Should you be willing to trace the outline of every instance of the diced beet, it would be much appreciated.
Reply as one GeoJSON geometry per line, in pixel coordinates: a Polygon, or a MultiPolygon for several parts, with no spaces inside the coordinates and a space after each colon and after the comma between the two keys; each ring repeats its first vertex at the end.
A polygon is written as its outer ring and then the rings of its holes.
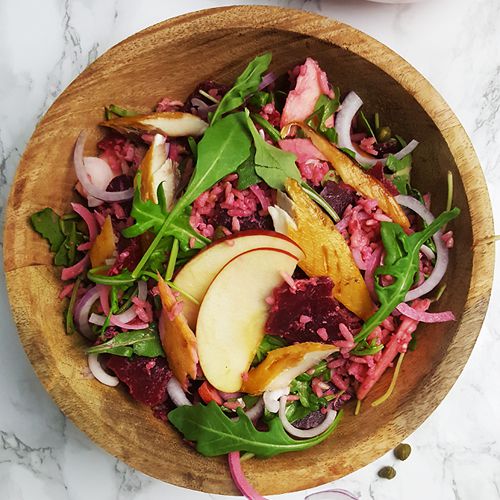
{"type": "Polygon", "coordinates": [[[118,274],[125,269],[132,271],[141,259],[143,252],[140,243],[139,238],[132,238],[130,239],[120,238],[118,248],[118,254],[114,264],[108,272],[108,275],[112,276],[118,274]]]}
{"type": "Polygon", "coordinates": [[[130,358],[112,355],[107,362],[107,368],[113,371],[120,381],[127,386],[132,397],[136,400],[151,407],[155,407],[163,403],[167,397],[167,384],[172,375],[168,367],[165,359],[161,357],[154,358],[142,357],[137,356],[130,358]]]}
{"type": "Polygon", "coordinates": [[[354,205],[357,200],[357,196],[355,190],[345,183],[338,183],[331,181],[327,181],[323,189],[320,194],[325,200],[335,211],[338,215],[342,218],[344,212],[348,205],[354,205]]]}
{"type": "Polygon", "coordinates": [[[290,289],[289,285],[285,283],[273,291],[274,302],[270,310],[265,329],[268,334],[278,335],[291,342],[304,342],[308,341],[319,342],[323,341],[316,331],[321,328],[325,329],[328,337],[325,343],[331,343],[336,340],[342,338],[339,331],[339,324],[343,323],[350,329],[359,329],[361,320],[332,297],[333,283],[329,277],[314,277],[309,279],[295,281],[295,290],[290,289]]]}
{"type": "Polygon", "coordinates": [[[326,419],[326,414],[323,414],[320,410],[316,410],[311,412],[305,417],[294,422],[293,426],[299,429],[307,430],[316,427],[322,423],[326,419]]]}
{"type": "Polygon", "coordinates": [[[395,185],[388,179],[386,177],[384,173],[384,167],[381,162],[377,162],[372,168],[367,171],[371,176],[380,181],[393,196],[398,196],[399,192],[395,185]]]}
{"type": "Polygon", "coordinates": [[[401,148],[399,142],[395,139],[389,139],[391,140],[381,143],[377,143],[377,142],[373,144],[373,148],[378,152],[378,157],[382,158],[386,155],[390,154],[394,154],[398,152],[401,148]]]}

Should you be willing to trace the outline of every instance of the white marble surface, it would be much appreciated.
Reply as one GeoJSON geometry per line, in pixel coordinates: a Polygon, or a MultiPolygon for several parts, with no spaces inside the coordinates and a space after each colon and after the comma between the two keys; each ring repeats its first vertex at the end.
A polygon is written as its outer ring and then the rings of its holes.
{"type": "MultiPolygon", "coordinates": [[[[19,158],[39,118],[70,81],[101,53],[128,35],[166,18],[201,8],[244,3],[264,3],[301,8],[337,18],[365,31],[396,50],[428,78],[454,109],[473,141],[487,177],[496,217],[500,214],[500,112],[500,0],[433,0],[411,5],[386,5],[355,0],[274,1],[242,2],[235,0],[146,0],[141,2],[129,0],[0,0],[0,206],[4,206],[19,158]]],[[[94,500],[210,499],[209,495],[180,489],[150,478],[130,468],[101,450],[64,418],[37,380],[19,343],[9,312],[2,274],[0,297],[1,336],[0,365],[0,499],[5,500],[94,500]]],[[[408,439],[415,450],[410,460],[397,466],[398,476],[393,481],[377,480],[376,472],[381,466],[395,462],[391,456],[384,457],[367,467],[335,483],[336,487],[347,488],[367,499],[384,500],[492,500],[500,497],[500,312],[496,307],[500,289],[497,279],[490,310],[473,354],[458,382],[434,414],[408,439]]],[[[289,500],[301,500],[306,494],[299,493],[278,497],[289,500]]]]}

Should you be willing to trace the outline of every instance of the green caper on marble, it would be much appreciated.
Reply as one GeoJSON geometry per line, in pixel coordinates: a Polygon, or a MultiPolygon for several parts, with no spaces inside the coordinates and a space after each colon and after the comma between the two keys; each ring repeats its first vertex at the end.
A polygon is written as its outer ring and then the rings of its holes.
{"type": "Polygon", "coordinates": [[[385,126],[378,128],[376,132],[376,138],[379,143],[387,142],[391,137],[392,133],[390,128],[386,126],[385,126]]]}
{"type": "Polygon", "coordinates": [[[378,471],[378,476],[389,480],[393,479],[396,475],[396,471],[393,467],[389,466],[384,467],[378,471]]]}
{"type": "Polygon", "coordinates": [[[411,453],[411,447],[410,445],[405,443],[400,443],[394,450],[394,455],[398,460],[402,460],[403,461],[407,459],[411,453]]]}

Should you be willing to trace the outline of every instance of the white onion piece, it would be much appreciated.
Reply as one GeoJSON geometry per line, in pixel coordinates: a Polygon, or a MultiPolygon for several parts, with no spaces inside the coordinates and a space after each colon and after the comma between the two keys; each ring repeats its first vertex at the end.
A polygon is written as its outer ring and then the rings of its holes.
{"type": "Polygon", "coordinates": [[[138,282],[138,297],[141,301],[145,301],[147,298],[147,284],[146,282],[141,280],[141,281],[138,282]]]}
{"type": "MultiPolygon", "coordinates": [[[[338,147],[347,148],[351,150],[355,153],[356,159],[360,164],[365,165],[372,166],[379,162],[385,165],[386,158],[380,159],[369,157],[358,152],[351,139],[351,127],[354,117],[364,103],[355,92],[351,91],[345,98],[335,118],[335,127],[338,134],[338,147]]],[[[394,155],[399,160],[413,151],[419,143],[413,139],[410,143],[394,155]]]]}
{"type": "Polygon", "coordinates": [[[98,359],[98,354],[88,354],[88,365],[90,370],[94,376],[97,380],[105,385],[113,387],[119,384],[119,380],[117,377],[109,375],[102,367],[98,359]]]}
{"type": "Polygon", "coordinates": [[[428,259],[432,261],[433,260],[437,257],[436,256],[432,249],[430,248],[426,245],[422,245],[422,246],[420,249],[421,253],[425,255],[428,259]]]}
{"type": "Polygon", "coordinates": [[[262,398],[260,398],[255,404],[254,406],[245,412],[245,414],[251,421],[255,422],[263,414],[264,408],[264,402],[262,398]]]}
{"type": "Polygon", "coordinates": [[[305,430],[294,427],[288,420],[286,416],[286,410],[287,396],[281,396],[279,403],[279,416],[284,428],[290,435],[301,438],[311,438],[319,435],[328,429],[335,419],[337,413],[335,410],[331,409],[327,411],[326,417],[322,423],[313,428],[305,430]]]}
{"type": "MultiPolygon", "coordinates": [[[[433,239],[435,243],[437,252],[435,266],[429,277],[424,282],[421,286],[411,290],[407,293],[405,299],[406,303],[430,292],[439,284],[447,270],[449,258],[448,254],[448,250],[442,239],[442,231],[440,230],[433,235],[433,239]]],[[[416,213],[428,224],[434,222],[434,217],[430,211],[421,203],[413,197],[404,195],[398,195],[395,199],[400,205],[410,209],[416,213]]]]}
{"type": "Polygon", "coordinates": [[[135,306],[134,304],[131,306],[126,310],[122,313],[115,315],[111,315],[110,320],[111,324],[122,323],[129,323],[136,318],[137,314],[135,310],[135,306]]]}
{"type": "Polygon", "coordinates": [[[284,235],[288,235],[288,227],[290,227],[294,230],[297,231],[297,226],[293,218],[284,210],[277,205],[273,205],[268,207],[268,212],[272,219],[275,231],[284,235]]]}
{"type": "Polygon", "coordinates": [[[90,323],[100,326],[103,326],[107,317],[93,313],[90,315],[89,322],[90,323]]]}
{"type": "Polygon", "coordinates": [[[265,391],[263,394],[263,399],[265,407],[269,412],[274,413],[278,413],[279,409],[279,402],[280,398],[289,394],[290,390],[289,386],[277,389],[269,391],[265,391]]]}
{"type": "Polygon", "coordinates": [[[166,387],[168,394],[172,401],[176,406],[192,406],[192,403],[188,399],[185,394],[185,393],[177,379],[173,375],[168,382],[166,387]]]}
{"type": "Polygon", "coordinates": [[[100,287],[94,286],[85,293],[76,306],[74,312],[74,317],[77,328],[80,333],[89,339],[94,340],[94,335],[89,324],[89,318],[90,310],[95,302],[99,299],[100,291],[100,287]]]}
{"type": "Polygon", "coordinates": [[[346,490],[342,489],[333,489],[331,490],[327,490],[311,494],[306,496],[304,500],[359,500],[359,497],[346,490]]]}
{"type": "Polygon", "coordinates": [[[133,196],[134,190],[131,188],[123,191],[109,192],[104,189],[97,188],[89,179],[85,166],[83,156],[84,147],[87,134],[82,131],[77,139],[74,150],[74,166],[77,177],[80,183],[87,193],[89,195],[100,200],[111,202],[116,202],[131,199],[133,196]]]}

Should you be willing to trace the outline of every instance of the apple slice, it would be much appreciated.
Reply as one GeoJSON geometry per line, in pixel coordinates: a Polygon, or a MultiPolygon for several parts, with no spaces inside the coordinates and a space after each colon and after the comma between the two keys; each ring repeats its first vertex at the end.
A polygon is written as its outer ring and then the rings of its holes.
{"type": "MultiPolygon", "coordinates": [[[[199,253],[184,266],[175,277],[174,283],[179,289],[187,292],[201,303],[208,288],[215,277],[224,266],[236,256],[253,249],[262,248],[276,248],[290,253],[300,260],[305,256],[299,246],[287,237],[273,231],[257,230],[250,230],[241,232],[227,238],[218,240],[199,253]]],[[[195,329],[199,306],[191,301],[185,299],[183,312],[191,328],[195,329]]]]}
{"type": "Polygon", "coordinates": [[[265,300],[271,293],[274,288],[283,282],[283,273],[292,274],[298,261],[297,257],[285,251],[272,248],[262,248],[251,250],[235,257],[218,273],[206,293],[199,311],[196,331],[199,360],[205,376],[214,387],[225,392],[236,392],[240,390],[243,376],[248,370],[264,335],[264,328],[268,312],[268,307],[265,300]]]}
{"type": "Polygon", "coordinates": [[[277,349],[269,352],[266,358],[255,368],[250,371],[247,378],[244,382],[241,390],[250,394],[260,394],[267,391],[280,389],[289,386],[293,379],[315,366],[322,360],[338,350],[336,346],[312,342],[305,342],[277,349]]]}

